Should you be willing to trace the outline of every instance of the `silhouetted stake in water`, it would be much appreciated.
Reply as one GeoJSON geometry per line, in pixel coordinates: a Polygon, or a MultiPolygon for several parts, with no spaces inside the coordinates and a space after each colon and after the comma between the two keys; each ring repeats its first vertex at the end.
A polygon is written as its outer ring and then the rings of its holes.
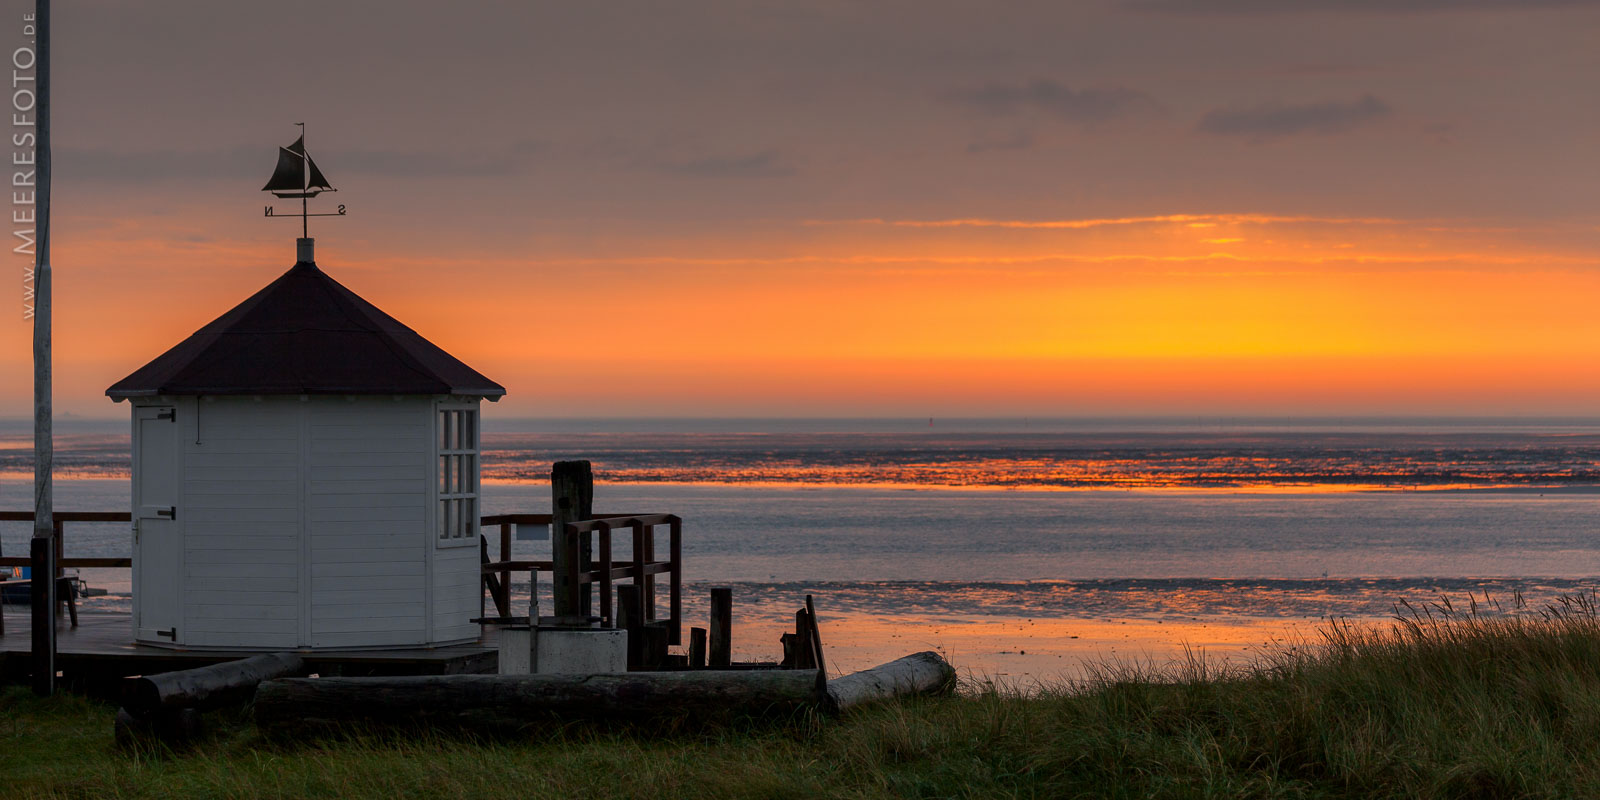
{"type": "Polygon", "coordinates": [[[782,634],[780,638],[783,651],[782,667],[798,669],[819,669],[825,674],[825,662],[815,610],[813,596],[808,594],[804,607],[795,612],[795,632],[782,634]]]}
{"type": "Polygon", "coordinates": [[[704,669],[707,664],[707,632],[706,628],[693,627],[690,631],[690,640],[688,657],[689,667],[693,669],[704,669]]]}
{"type": "Polygon", "coordinates": [[[730,587],[718,587],[710,590],[711,599],[709,641],[709,665],[712,669],[729,667],[731,663],[731,630],[732,600],[730,587]]]}

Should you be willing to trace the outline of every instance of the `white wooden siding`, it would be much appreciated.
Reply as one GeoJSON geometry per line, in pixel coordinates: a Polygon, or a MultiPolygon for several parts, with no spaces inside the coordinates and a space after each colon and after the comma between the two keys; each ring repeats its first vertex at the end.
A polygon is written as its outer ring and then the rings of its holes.
{"type": "Polygon", "coordinates": [[[434,548],[433,585],[433,635],[436,642],[447,642],[475,639],[478,634],[478,626],[469,621],[480,616],[481,580],[481,552],[479,548],[455,547],[451,548],[434,548]]]}
{"type": "Polygon", "coordinates": [[[428,469],[432,446],[431,399],[355,398],[326,397],[307,400],[309,438],[307,452],[307,526],[311,548],[311,647],[424,644],[428,642],[427,596],[428,516],[428,469]]]}
{"type": "Polygon", "coordinates": [[[439,644],[474,640],[480,632],[470,621],[480,610],[479,547],[437,547],[435,398],[294,397],[177,399],[183,443],[183,563],[172,565],[173,579],[181,581],[184,612],[181,641],[188,647],[247,648],[349,648],[439,644]]]}
{"type": "Polygon", "coordinates": [[[245,398],[219,398],[213,401],[188,399],[178,408],[184,432],[185,500],[178,513],[185,520],[184,619],[182,641],[189,647],[296,647],[301,643],[299,616],[300,565],[299,408],[283,399],[259,402],[245,398]]]}

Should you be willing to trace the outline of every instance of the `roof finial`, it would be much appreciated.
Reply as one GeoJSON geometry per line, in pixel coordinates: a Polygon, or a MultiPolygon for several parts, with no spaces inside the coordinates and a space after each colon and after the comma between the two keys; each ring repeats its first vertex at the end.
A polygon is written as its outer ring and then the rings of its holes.
{"type": "MultiPolygon", "coordinates": [[[[305,148],[305,122],[296,122],[301,129],[300,137],[292,144],[286,147],[280,147],[278,164],[272,176],[262,190],[271,192],[278,198],[298,198],[302,200],[302,236],[297,242],[298,262],[313,263],[312,240],[309,236],[307,219],[311,216],[344,216],[347,210],[343,204],[338,205],[336,213],[308,213],[308,199],[326,191],[337,191],[329,183],[305,148]]],[[[276,217],[273,206],[265,206],[265,217],[276,217]]]]}

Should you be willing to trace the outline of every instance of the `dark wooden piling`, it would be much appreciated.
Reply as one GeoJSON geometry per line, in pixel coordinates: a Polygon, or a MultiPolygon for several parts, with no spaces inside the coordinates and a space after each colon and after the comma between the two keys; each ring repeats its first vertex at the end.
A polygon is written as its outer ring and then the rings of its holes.
{"type": "Polygon", "coordinates": [[[590,587],[579,584],[578,573],[589,570],[592,559],[592,545],[589,535],[579,535],[574,543],[563,531],[567,523],[589,520],[593,515],[593,476],[590,461],[564,461],[555,463],[551,472],[552,500],[552,551],[554,614],[559,624],[586,624],[592,608],[592,592],[590,587]]]}
{"type": "Polygon", "coordinates": [[[688,664],[690,669],[704,669],[707,664],[707,629],[693,626],[690,631],[690,640],[688,658],[688,664]]]}
{"type": "Polygon", "coordinates": [[[731,639],[732,599],[730,587],[719,587],[711,589],[710,627],[709,634],[709,664],[712,668],[727,667],[731,664],[731,639]]]}
{"type": "Polygon", "coordinates": [[[57,647],[54,614],[57,587],[56,581],[51,579],[56,567],[54,544],[51,538],[35,536],[31,540],[30,553],[34,578],[31,584],[31,633],[32,657],[30,666],[33,692],[42,696],[51,696],[55,687],[57,667],[56,663],[57,647]]]}
{"type": "Polygon", "coordinates": [[[812,649],[812,627],[809,613],[804,609],[799,609],[795,615],[795,633],[794,666],[803,669],[816,669],[815,659],[812,649]]]}
{"type": "Polygon", "coordinates": [[[617,600],[617,627],[627,632],[627,663],[630,670],[642,667],[646,660],[645,654],[646,642],[643,633],[644,623],[641,605],[640,590],[638,586],[624,584],[616,586],[617,600]]]}
{"type": "Polygon", "coordinates": [[[819,626],[812,595],[808,594],[805,600],[805,610],[808,620],[810,637],[809,642],[812,655],[812,666],[817,669],[825,678],[827,674],[819,626]]]}

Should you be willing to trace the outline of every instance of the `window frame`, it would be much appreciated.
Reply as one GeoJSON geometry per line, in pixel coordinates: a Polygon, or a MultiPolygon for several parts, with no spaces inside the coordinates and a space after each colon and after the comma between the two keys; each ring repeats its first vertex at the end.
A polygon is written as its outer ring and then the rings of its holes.
{"type": "Polygon", "coordinates": [[[481,504],[481,420],[479,403],[460,400],[440,400],[433,405],[431,428],[432,451],[431,466],[432,507],[430,529],[436,548],[478,546],[480,534],[481,504]]]}

